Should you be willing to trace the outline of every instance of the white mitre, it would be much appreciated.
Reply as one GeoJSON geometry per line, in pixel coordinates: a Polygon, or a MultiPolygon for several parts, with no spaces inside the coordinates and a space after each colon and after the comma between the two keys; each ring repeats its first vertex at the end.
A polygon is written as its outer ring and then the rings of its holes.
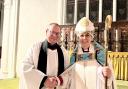
{"type": "Polygon", "coordinates": [[[92,36],[94,32],[95,27],[94,29],[94,24],[86,17],[84,17],[80,19],[76,25],[76,26],[75,30],[76,34],[86,33],[86,32],[91,34],[92,36]]]}

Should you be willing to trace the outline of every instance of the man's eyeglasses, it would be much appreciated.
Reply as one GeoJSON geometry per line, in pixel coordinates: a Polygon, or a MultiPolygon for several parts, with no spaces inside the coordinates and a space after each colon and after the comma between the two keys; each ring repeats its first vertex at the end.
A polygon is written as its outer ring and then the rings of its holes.
{"type": "Polygon", "coordinates": [[[60,36],[60,32],[49,31],[51,35],[53,35],[60,36]]]}

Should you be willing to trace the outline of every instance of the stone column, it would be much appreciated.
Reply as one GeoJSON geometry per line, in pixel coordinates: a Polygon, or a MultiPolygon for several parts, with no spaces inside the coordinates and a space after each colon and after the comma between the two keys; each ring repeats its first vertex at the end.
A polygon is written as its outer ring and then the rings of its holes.
{"type": "Polygon", "coordinates": [[[4,7],[4,17],[3,30],[3,34],[2,49],[1,67],[1,71],[3,78],[12,78],[16,76],[16,59],[17,49],[17,45],[18,31],[17,33],[18,29],[18,14],[19,0],[5,0],[4,7]]]}

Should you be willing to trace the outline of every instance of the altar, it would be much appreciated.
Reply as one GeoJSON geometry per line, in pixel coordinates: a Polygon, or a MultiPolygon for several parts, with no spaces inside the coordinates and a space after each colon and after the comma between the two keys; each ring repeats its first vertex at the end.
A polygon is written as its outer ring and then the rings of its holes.
{"type": "MultiPolygon", "coordinates": [[[[118,80],[127,80],[128,82],[128,21],[122,21],[118,22],[112,22],[112,28],[110,29],[108,47],[109,45],[108,49],[112,52],[108,52],[108,56],[112,62],[112,63],[114,70],[115,78],[118,80]]],[[[62,34],[62,41],[61,39],[60,44],[64,46],[69,52],[69,56],[71,54],[78,42],[78,39],[73,31],[74,31],[75,27],[75,23],[74,25],[61,25],[61,30],[63,31],[62,34]]],[[[104,46],[104,32],[103,32],[105,28],[105,23],[94,23],[95,27],[95,40],[103,46],[104,46]]]]}
{"type": "Polygon", "coordinates": [[[117,80],[123,80],[128,81],[128,52],[108,52],[108,59],[109,57],[111,61],[113,66],[115,77],[117,80]]]}

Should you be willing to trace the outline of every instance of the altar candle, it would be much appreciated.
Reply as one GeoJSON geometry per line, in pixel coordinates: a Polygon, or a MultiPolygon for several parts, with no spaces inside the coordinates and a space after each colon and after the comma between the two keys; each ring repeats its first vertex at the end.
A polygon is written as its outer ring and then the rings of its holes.
{"type": "Polygon", "coordinates": [[[65,33],[65,29],[63,27],[61,35],[62,37],[61,36],[61,41],[64,41],[65,33]]]}
{"type": "Polygon", "coordinates": [[[71,28],[70,35],[70,40],[73,41],[73,30],[71,28]]]}
{"type": "Polygon", "coordinates": [[[116,35],[115,40],[118,41],[118,30],[116,28],[116,34],[115,32],[116,35]]]}

